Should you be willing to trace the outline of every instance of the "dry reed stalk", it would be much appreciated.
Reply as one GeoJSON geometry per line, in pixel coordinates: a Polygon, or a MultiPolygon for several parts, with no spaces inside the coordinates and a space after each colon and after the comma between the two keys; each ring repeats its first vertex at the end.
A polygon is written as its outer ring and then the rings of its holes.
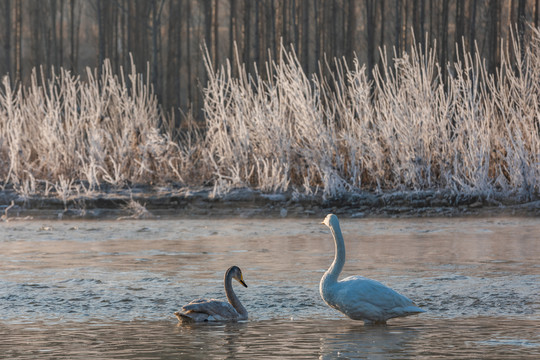
{"type": "Polygon", "coordinates": [[[382,52],[383,65],[375,68],[372,82],[356,58],[350,66],[343,60],[335,60],[329,78],[319,74],[308,79],[295,54],[282,48],[278,59],[266,62],[266,74],[248,75],[244,64],[227,62],[216,72],[206,58],[208,81],[204,90],[205,130],[198,129],[189,122],[186,130],[171,130],[172,121],[164,116],[149,84],[132,66],[129,72],[114,75],[109,61],[104,62],[101,72],[88,70],[84,81],[61,68],[46,79],[43,72],[34,71],[29,87],[13,88],[5,77],[0,92],[0,182],[15,189],[24,199],[36,193],[49,193],[67,201],[71,196],[135,184],[151,185],[177,183],[192,186],[212,183],[216,197],[237,187],[248,187],[266,192],[292,191],[298,194],[320,193],[326,196],[339,196],[350,191],[445,190],[468,193],[515,195],[530,199],[538,196],[540,184],[540,29],[534,29],[529,45],[523,52],[515,37],[511,47],[502,55],[500,68],[495,75],[488,75],[483,60],[464,52],[459,61],[443,68],[438,65],[433,50],[414,47],[407,53],[394,56],[391,64],[386,53],[382,52]],[[444,86],[442,72],[450,69],[444,86]]]}

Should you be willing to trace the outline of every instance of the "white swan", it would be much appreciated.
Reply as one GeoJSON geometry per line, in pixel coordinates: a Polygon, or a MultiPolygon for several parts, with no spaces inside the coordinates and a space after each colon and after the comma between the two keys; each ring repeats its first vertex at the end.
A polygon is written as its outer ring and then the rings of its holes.
{"type": "Polygon", "coordinates": [[[233,266],[226,271],[224,282],[226,295],[229,302],[226,302],[214,299],[197,299],[182,307],[182,310],[174,313],[179,320],[184,323],[195,322],[230,321],[246,320],[249,317],[247,311],[236,295],[232,287],[232,279],[234,279],[247,288],[247,286],[243,279],[242,273],[239,267],[233,266]]]}
{"type": "Polygon", "coordinates": [[[409,299],[377,281],[359,276],[350,276],[338,282],[338,278],[343,268],[345,261],[345,246],[338,219],[336,215],[328,214],[322,223],[330,228],[335,242],[335,257],[333,263],[323,276],[320,283],[320,293],[323,300],[331,307],[343,313],[354,320],[362,320],[366,323],[385,323],[388,319],[416,314],[426,311],[418,307],[409,299]]]}

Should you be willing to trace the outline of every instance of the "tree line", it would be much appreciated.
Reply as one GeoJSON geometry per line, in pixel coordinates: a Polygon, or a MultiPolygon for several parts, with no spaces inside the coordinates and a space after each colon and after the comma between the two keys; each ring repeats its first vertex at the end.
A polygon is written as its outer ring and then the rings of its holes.
{"type": "MultiPolygon", "coordinates": [[[[439,65],[452,64],[462,52],[477,53],[486,60],[488,70],[494,73],[500,60],[500,55],[512,29],[525,46],[532,26],[539,27],[540,0],[299,0],[0,0],[0,74],[9,76],[12,85],[26,85],[34,68],[41,68],[46,76],[50,76],[54,68],[62,67],[71,71],[74,76],[85,76],[85,67],[100,69],[105,59],[109,59],[113,71],[117,74],[135,64],[139,73],[149,79],[164,111],[191,113],[197,118],[201,117],[202,93],[207,77],[203,56],[206,51],[214,69],[226,65],[228,61],[246,65],[247,73],[264,77],[266,60],[279,58],[281,45],[295,52],[306,75],[318,74],[325,65],[332,66],[333,58],[351,59],[355,56],[366,64],[369,73],[382,60],[379,49],[386,48],[389,54],[400,54],[416,44],[435,48],[439,65]]],[[[231,66],[231,71],[238,71],[238,66],[231,66]]]]}

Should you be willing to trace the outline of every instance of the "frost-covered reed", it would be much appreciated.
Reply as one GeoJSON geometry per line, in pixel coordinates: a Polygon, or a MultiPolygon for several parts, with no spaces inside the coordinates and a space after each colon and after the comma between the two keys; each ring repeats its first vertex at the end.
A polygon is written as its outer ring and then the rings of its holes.
{"type": "Polygon", "coordinates": [[[172,134],[164,131],[163,119],[156,99],[146,82],[133,68],[126,78],[112,75],[110,63],[106,60],[100,76],[89,70],[84,81],[63,69],[49,79],[41,78],[35,70],[29,87],[13,89],[7,77],[3,81],[3,88],[0,94],[0,185],[12,185],[23,196],[40,192],[47,195],[51,192],[64,199],[73,194],[86,194],[99,190],[104,186],[122,187],[133,183],[152,184],[170,181],[182,182],[184,172],[192,166],[191,153],[183,148],[182,143],[173,141],[172,134]]]}
{"type": "Polygon", "coordinates": [[[355,59],[351,68],[344,61],[336,60],[333,74],[325,79],[318,77],[307,79],[294,53],[282,52],[279,61],[269,63],[265,81],[259,76],[249,78],[243,65],[237,64],[238,77],[233,77],[229,64],[216,73],[208,66],[209,78],[205,96],[205,112],[208,129],[206,150],[215,174],[215,190],[220,193],[242,185],[268,191],[294,189],[301,193],[316,191],[332,196],[348,191],[367,190],[419,190],[432,189],[471,193],[524,195],[529,198],[538,195],[540,177],[540,30],[536,29],[529,46],[522,51],[516,41],[510,44],[513,51],[504,53],[497,75],[489,75],[481,59],[464,52],[461,60],[442,69],[436,61],[433,51],[414,48],[389,62],[386,52],[382,53],[382,67],[375,67],[373,83],[369,81],[365,68],[355,59]],[[442,74],[449,69],[445,84],[442,74]]]}
{"type": "Polygon", "coordinates": [[[70,195],[103,190],[103,186],[124,187],[133,184],[159,185],[175,183],[190,186],[212,184],[216,196],[242,186],[267,192],[294,191],[300,194],[320,193],[326,196],[336,196],[351,191],[382,191],[449,190],[457,192],[537,197],[540,187],[540,29],[534,29],[532,38],[524,50],[514,40],[503,55],[497,74],[488,74],[483,60],[464,52],[457,63],[439,66],[432,50],[415,48],[392,59],[382,50],[382,65],[375,68],[371,82],[364,66],[355,58],[351,64],[336,59],[330,68],[337,69],[308,79],[294,53],[283,50],[277,60],[267,62],[265,74],[249,75],[242,63],[228,63],[216,71],[208,64],[208,81],[204,89],[205,126],[202,131],[193,127],[179,132],[162,113],[148,83],[132,68],[127,78],[114,76],[107,61],[100,76],[89,70],[84,81],[62,69],[48,80],[34,72],[30,87],[13,89],[7,77],[0,92],[0,185],[14,187],[21,195],[50,194],[66,199],[70,195]]]}

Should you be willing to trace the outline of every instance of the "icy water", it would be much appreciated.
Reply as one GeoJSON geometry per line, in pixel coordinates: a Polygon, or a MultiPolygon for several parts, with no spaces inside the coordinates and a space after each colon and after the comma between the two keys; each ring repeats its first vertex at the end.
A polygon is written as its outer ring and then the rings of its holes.
{"type": "Polygon", "coordinates": [[[540,218],[397,219],[342,219],[341,223],[347,247],[347,260],[343,275],[359,274],[379,280],[409,297],[429,312],[417,316],[392,320],[385,326],[365,326],[360,322],[350,320],[324,305],[318,293],[319,279],[332,260],[334,247],[329,230],[318,223],[323,219],[234,219],[87,221],[13,221],[0,224],[0,358],[132,359],[257,359],[274,358],[339,359],[472,358],[509,359],[540,358],[540,218]],[[209,324],[179,326],[173,312],[197,297],[225,298],[222,281],[225,270],[233,263],[241,267],[248,287],[235,286],[236,292],[250,313],[249,321],[233,324],[209,324]]]}

